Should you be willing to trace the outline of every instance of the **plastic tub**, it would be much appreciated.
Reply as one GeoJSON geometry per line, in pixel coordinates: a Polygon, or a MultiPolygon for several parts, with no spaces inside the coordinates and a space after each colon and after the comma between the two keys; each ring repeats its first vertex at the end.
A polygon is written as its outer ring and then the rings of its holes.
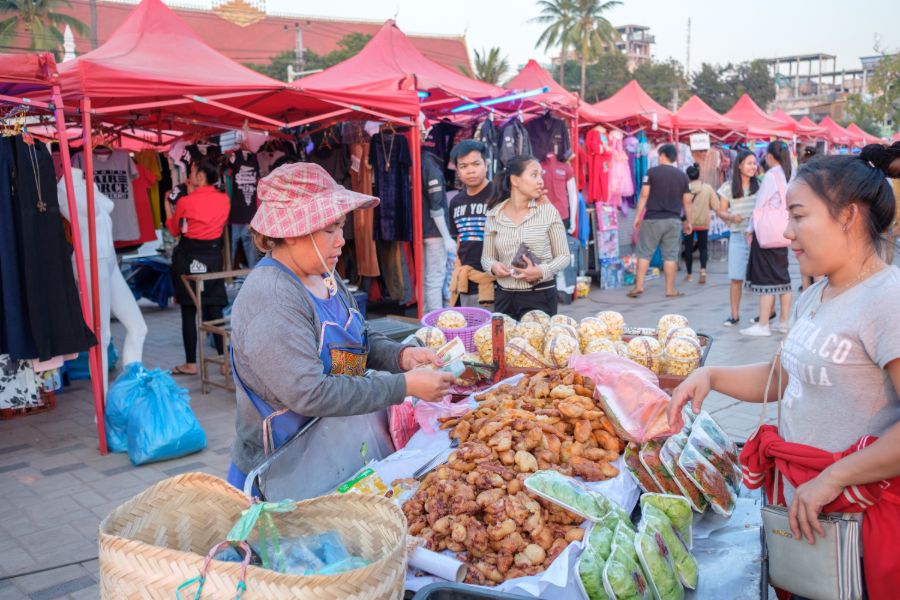
{"type": "Polygon", "coordinates": [[[533,600],[528,597],[494,591],[486,588],[464,584],[448,583],[435,583],[422,588],[413,596],[413,600],[533,600]]]}

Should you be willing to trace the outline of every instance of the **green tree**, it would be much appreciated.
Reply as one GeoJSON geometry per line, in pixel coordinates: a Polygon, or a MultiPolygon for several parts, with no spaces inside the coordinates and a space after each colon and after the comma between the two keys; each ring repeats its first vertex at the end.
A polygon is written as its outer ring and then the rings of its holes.
{"type": "Polygon", "coordinates": [[[479,80],[489,83],[497,85],[509,70],[509,64],[506,57],[500,57],[500,47],[493,47],[488,50],[482,50],[481,54],[478,50],[474,50],[475,58],[475,70],[474,77],[479,80]]]}
{"type": "Polygon", "coordinates": [[[844,111],[847,117],[840,124],[844,126],[849,125],[852,121],[859,127],[869,133],[878,137],[882,136],[881,123],[884,118],[884,114],[880,109],[876,107],[874,102],[868,100],[859,94],[853,94],[848,96],[847,101],[844,107],[844,111]]]}
{"type": "Polygon", "coordinates": [[[245,66],[276,80],[287,81],[288,67],[296,64],[295,54],[293,50],[286,50],[281,52],[272,58],[269,63],[265,64],[246,63],[245,66]]]}
{"type": "Polygon", "coordinates": [[[665,107],[671,108],[677,92],[681,101],[685,99],[684,94],[688,89],[682,65],[674,59],[661,62],[651,60],[641,64],[633,71],[633,76],[645,91],[657,102],[665,107]]]}
{"type": "Polygon", "coordinates": [[[608,51],[616,51],[615,44],[618,38],[617,32],[605,15],[612,9],[623,4],[618,0],[575,0],[575,26],[572,32],[573,41],[577,49],[581,67],[581,76],[580,91],[583,98],[586,92],[586,73],[588,61],[608,51]]]}
{"type": "Polygon", "coordinates": [[[547,26],[541,34],[536,43],[535,48],[543,47],[544,51],[548,52],[557,46],[561,48],[559,70],[559,83],[564,86],[565,76],[565,64],[567,60],[569,46],[571,45],[573,32],[575,25],[575,4],[573,0],[539,0],[538,5],[541,12],[539,16],[532,18],[531,22],[543,24],[547,26]]]}
{"type": "MultiPolygon", "coordinates": [[[[632,77],[629,70],[626,56],[618,51],[601,54],[593,63],[587,65],[586,74],[587,83],[585,91],[584,100],[593,103],[609,98],[623,87],[632,77]]],[[[567,64],[565,87],[570,90],[579,90],[580,82],[576,61],[571,61],[567,64]]]]}
{"type": "Polygon", "coordinates": [[[727,74],[731,69],[731,65],[722,66],[703,63],[699,71],[694,74],[691,86],[691,93],[697,95],[713,109],[720,113],[727,112],[733,105],[735,101],[734,89],[727,80],[727,74]]]}
{"type": "Polygon", "coordinates": [[[886,124],[895,128],[900,121],[900,53],[889,56],[884,56],[875,68],[875,72],[869,80],[869,88],[873,96],[872,105],[886,124]]]}
{"type": "MultiPolygon", "coordinates": [[[[341,39],[337,44],[337,49],[321,56],[310,50],[304,51],[303,71],[326,69],[356,55],[368,42],[372,36],[358,33],[351,33],[341,39]]],[[[295,50],[285,50],[271,58],[269,63],[265,64],[246,63],[245,66],[270,77],[283,81],[287,80],[288,67],[296,64],[295,50]]]]}
{"type": "Polygon", "coordinates": [[[728,82],[734,87],[736,100],[746,92],[763,109],[775,99],[776,93],[774,80],[770,73],[765,60],[757,59],[752,61],[741,63],[734,67],[733,72],[728,82]]]}
{"type": "Polygon", "coordinates": [[[92,34],[89,27],[74,17],[60,12],[61,8],[71,8],[69,0],[0,0],[0,16],[10,15],[0,21],[0,45],[7,48],[13,46],[19,35],[24,33],[29,39],[29,51],[52,51],[58,60],[62,55],[62,48],[64,41],[63,31],[67,24],[76,33],[87,38],[92,34]]]}

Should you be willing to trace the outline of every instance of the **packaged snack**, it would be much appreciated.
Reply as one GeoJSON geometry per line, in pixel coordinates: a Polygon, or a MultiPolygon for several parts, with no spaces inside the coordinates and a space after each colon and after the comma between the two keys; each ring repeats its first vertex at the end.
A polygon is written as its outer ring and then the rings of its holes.
{"type": "Polygon", "coordinates": [[[682,600],[684,596],[684,589],[674,568],[670,557],[671,553],[661,534],[652,530],[645,530],[638,533],[635,540],[635,547],[640,563],[653,591],[656,598],[660,600],[682,600]]]}
{"type": "Polygon", "coordinates": [[[640,565],[629,557],[625,550],[621,548],[615,548],[604,566],[603,575],[604,589],[609,597],[618,600],[652,600],[654,596],[640,565]]]}
{"type": "Polygon", "coordinates": [[[693,329],[689,327],[676,327],[669,330],[665,340],[661,340],[664,346],[668,343],[668,341],[675,337],[688,337],[697,340],[699,343],[699,337],[693,329]]]}
{"type": "Polygon", "coordinates": [[[596,523],[591,528],[588,538],[588,546],[600,560],[604,561],[608,558],[612,551],[615,530],[601,525],[600,523],[596,523]]]}
{"type": "MultiPolygon", "coordinates": [[[[642,507],[642,518],[639,531],[653,531],[660,534],[669,550],[673,565],[681,583],[690,589],[696,589],[699,576],[699,568],[696,560],[691,554],[687,545],[679,534],[671,521],[664,512],[653,506],[642,507]]],[[[690,516],[690,508],[687,512],[690,516]]]]}
{"type": "Polygon", "coordinates": [[[451,309],[452,310],[446,310],[439,315],[436,324],[437,328],[450,330],[455,329],[459,329],[467,327],[467,323],[466,319],[462,313],[451,309]]]}
{"type": "Polygon", "coordinates": [[[692,547],[692,531],[693,517],[692,508],[686,498],[682,496],[649,493],[641,496],[640,505],[642,514],[645,518],[649,509],[661,511],[668,519],[688,548],[692,547]]]}
{"type": "Polygon", "coordinates": [[[489,364],[493,362],[492,331],[492,327],[490,323],[476,330],[473,339],[478,351],[478,355],[481,362],[489,364]]]}
{"type": "Polygon", "coordinates": [[[506,337],[511,337],[515,328],[518,322],[507,314],[494,312],[491,316],[493,321],[493,318],[498,316],[503,318],[504,322],[504,327],[506,337]]]}
{"type": "Polygon", "coordinates": [[[661,489],[657,484],[641,462],[638,455],[639,451],[639,447],[635,443],[631,442],[626,447],[624,454],[624,461],[629,471],[639,486],[643,491],[652,493],[661,491],[661,489]]]}
{"type": "Polygon", "coordinates": [[[663,357],[663,374],[681,377],[685,377],[700,367],[702,351],[699,341],[693,338],[682,336],[677,336],[669,339],[665,347],[663,357]]]}
{"type": "Polygon", "coordinates": [[[541,325],[544,330],[548,329],[550,325],[550,318],[548,314],[541,310],[536,309],[527,312],[520,318],[520,323],[531,322],[535,322],[541,325]]]}
{"type": "Polygon", "coordinates": [[[566,324],[556,323],[550,326],[546,334],[545,342],[551,338],[560,335],[566,335],[577,340],[579,339],[576,329],[566,324]]]}
{"type": "Polygon", "coordinates": [[[693,427],[687,442],[697,450],[709,461],[712,466],[724,476],[730,487],[734,490],[739,490],[742,475],[740,466],[730,459],[726,450],[710,436],[702,425],[693,427]]]}
{"type": "Polygon", "coordinates": [[[630,517],[621,506],[613,502],[608,502],[613,508],[596,522],[597,527],[608,529],[613,532],[620,523],[634,530],[635,529],[630,517]]]}
{"type": "Polygon", "coordinates": [[[543,356],[546,363],[552,366],[563,368],[567,366],[570,357],[574,354],[580,354],[578,339],[568,335],[559,335],[549,339],[545,346],[543,356]]]}
{"type": "Polygon", "coordinates": [[[681,315],[673,314],[668,314],[662,316],[659,320],[657,328],[658,336],[658,341],[662,344],[666,342],[669,331],[676,328],[683,327],[688,327],[689,323],[687,318],[681,315]]]}
{"type": "Polygon", "coordinates": [[[538,351],[524,338],[518,337],[514,337],[508,343],[505,350],[505,356],[507,365],[515,368],[545,368],[546,364],[544,363],[542,354],[538,351]]]}
{"type": "Polygon", "coordinates": [[[443,331],[435,327],[426,326],[421,328],[415,333],[415,337],[425,346],[433,350],[438,350],[447,343],[447,341],[443,331]]]}
{"type": "Polygon", "coordinates": [[[704,511],[708,503],[701,491],[696,486],[678,467],[678,460],[687,442],[687,436],[682,432],[667,439],[660,451],[659,458],[665,470],[674,482],[678,490],[675,494],[684,497],[689,503],[692,509],[699,513],[704,511]]]}
{"type": "Polygon", "coordinates": [[[560,324],[567,325],[577,330],[579,324],[576,320],[569,316],[560,314],[550,317],[550,324],[551,328],[553,325],[560,324]]]}
{"type": "Polygon", "coordinates": [[[522,338],[529,342],[538,352],[542,352],[546,330],[541,324],[536,321],[528,321],[522,320],[516,327],[514,337],[522,338]]]}
{"type": "Polygon", "coordinates": [[[597,521],[609,512],[614,503],[610,501],[601,494],[592,491],[574,478],[568,477],[556,471],[545,470],[536,472],[526,478],[524,484],[527,490],[534,494],[558,505],[573,513],[592,521],[597,521]]]}
{"type": "Polygon", "coordinates": [[[735,464],[739,464],[738,458],[739,454],[736,444],[731,439],[711,416],[706,411],[702,411],[691,425],[697,424],[704,429],[709,436],[714,440],[724,449],[728,456],[735,464]]]}
{"type": "Polygon", "coordinates": [[[722,474],[714,468],[692,444],[687,444],[678,459],[678,466],[686,475],[701,491],[709,502],[712,509],[719,514],[726,517],[731,517],[736,501],[736,495],[722,474]]]}
{"type": "Polygon", "coordinates": [[[689,403],[683,407],[682,412],[682,417],[684,422],[684,426],[682,430],[683,433],[689,434],[694,422],[698,415],[694,413],[689,403]]]}
{"type": "Polygon", "coordinates": [[[638,454],[640,461],[651,476],[659,488],[665,493],[676,495],[680,495],[682,492],[672,477],[667,471],[661,461],[660,452],[664,443],[657,441],[650,441],[641,446],[638,454]]]}
{"type": "Polygon", "coordinates": [[[597,340],[608,339],[610,335],[610,331],[608,325],[603,321],[595,317],[585,317],[579,324],[577,329],[582,345],[582,349],[584,352],[584,347],[588,344],[597,340]]]}
{"type": "Polygon", "coordinates": [[[626,343],[621,340],[614,342],[616,350],[619,356],[627,358],[627,354],[628,348],[626,343]]]}
{"type": "Polygon", "coordinates": [[[612,548],[622,548],[629,557],[634,561],[638,561],[638,556],[634,545],[636,534],[635,530],[620,522],[613,535],[612,548]]]}
{"type": "Polygon", "coordinates": [[[636,363],[639,364],[656,373],[660,372],[662,356],[662,347],[656,339],[646,336],[639,336],[629,340],[627,348],[627,357],[636,363]]]}
{"type": "Polygon", "coordinates": [[[577,567],[581,588],[585,596],[589,600],[607,600],[608,596],[604,590],[602,575],[605,564],[605,560],[598,557],[591,547],[587,547],[582,553],[578,560],[577,567]]]}
{"type": "Polygon", "coordinates": [[[614,355],[618,354],[617,349],[614,342],[604,338],[596,338],[582,345],[582,354],[590,354],[598,352],[606,352],[614,355]]]}
{"type": "Polygon", "coordinates": [[[596,316],[598,319],[606,324],[608,331],[608,336],[614,341],[621,340],[625,327],[625,322],[624,318],[620,313],[613,311],[601,311],[596,316]]]}

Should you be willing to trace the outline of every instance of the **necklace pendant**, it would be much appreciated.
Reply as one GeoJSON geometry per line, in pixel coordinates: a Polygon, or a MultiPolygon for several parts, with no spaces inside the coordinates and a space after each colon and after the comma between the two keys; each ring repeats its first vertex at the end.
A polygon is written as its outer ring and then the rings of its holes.
{"type": "Polygon", "coordinates": [[[385,172],[389,172],[390,170],[390,160],[386,160],[385,165],[385,172]]]}
{"type": "Polygon", "coordinates": [[[337,293],[338,289],[337,284],[332,274],[328,273],[323,276],[323,282],[326,289],[330,297],[334,297],[337,293]]]}
{"type": "Polygon", "coordinates": [[[47,204],[41,199],[40,198],[36,204],[38,211],[42,213],[47,211],[47,204]]]}

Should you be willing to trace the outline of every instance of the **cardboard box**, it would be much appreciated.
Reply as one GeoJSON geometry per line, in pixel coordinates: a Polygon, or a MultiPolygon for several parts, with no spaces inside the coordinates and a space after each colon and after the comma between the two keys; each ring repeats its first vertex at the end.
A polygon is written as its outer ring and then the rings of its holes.
{"type": "Polygon", "coordinates": [[[606,205],[596,204],[597,231],[601,231],[618,230],[618,212],[616,208],[606,205]]]}
{"type": "Polygon", "coordinates": [[[610,230],[608,231],[598,231],[596,241],[598,259],[619,258],[619,241],[618,230],[610,230]]]}

